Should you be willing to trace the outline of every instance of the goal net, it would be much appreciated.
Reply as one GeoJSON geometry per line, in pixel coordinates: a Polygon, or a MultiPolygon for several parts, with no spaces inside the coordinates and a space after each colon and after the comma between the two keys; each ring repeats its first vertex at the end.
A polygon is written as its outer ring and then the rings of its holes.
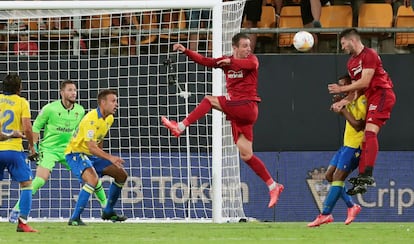
{"type": "MultiPolygon", "coordinates": [[[[115,210],[134,220],[208,220],[216,222],[237,221],[245,217],[243,209],[243,196],[248,194],[240,180],[238,151],[233,144],[230,127],[221,113],[213,111],[193,125],[178,139],[172,136],[160,123],[160,116],[164,115],[172,119],[181,120],[208,94],[220,95],[225,93],[224,78],[221,70],[213,70],[195,64],[184,55],[172,50],[173,43],[181,43],[207,56],[218,56],[231,53],[231,37],[240,30],[244,0],[225,2],[219,0],[205,1],[180,0],[175,1],[11,1],[3,4],[6,8],[0,11],[0,49],[1,74],[3,78],[8,72],[17,72],[24,81],[22,95],[29,99],[33,120],[44,105],[59,98],[59,85],[61,81],[69,79],[77,82],[79,103],[88,111],[97,107],[96,97],[100,89],[108,88],[118,90],[119,105],[114,124],[105,140],[104,149],[125,159],[125,167],[130,175],[115,210]]],[[[67,220],[72,212],[80,189],[79,181],[61,165],[57,164],[49,180],[33,198],[31,217],[37,220],[67,220]]],[[[7,216],[19,197],[18,184],[6,179],[1,182],[1,216],[7,216]]],[[[99,221],[101,212],[99,202],[93,197],[81,218],[99,221]]],[[[103,177],[103,185],[107,191],[111,178],[103,177]]],[[[32,162],[33,175],[37,166],[32,162]]]]}

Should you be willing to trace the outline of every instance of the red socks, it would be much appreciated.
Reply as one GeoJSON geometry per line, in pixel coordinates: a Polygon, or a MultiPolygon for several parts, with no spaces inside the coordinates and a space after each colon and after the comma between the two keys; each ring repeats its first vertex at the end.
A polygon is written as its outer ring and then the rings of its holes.
{"type": "Polygon", "coordinates": [[[187,127],[191,124],[192,124],[202,117],[206,115],[212,108],[212,104],[210,102],[207,98],[203,98],[199,105],[182,121],[185,126],[187,127]]]}
{"type": "Polygon", "coordinates": [[[373,168],[375,164],[377,155],[379,150],[378,141],[376,133],[375,133],[371,131],[366,131],[365,134],[365,143],[363,143],[362,152],[362,154],[360,160],[359,169],[359,173],[363,173],[365,172],[365,168],[368,167],[373,168]]]}
{"type": "Polygon", "coordinates": [[[259,158],[254,155],[247,161],[246,162],[250,167],[266,184],[271,183],[273,183],[273,180],[270,174],[266,168],[264,164],[259,158]]]}

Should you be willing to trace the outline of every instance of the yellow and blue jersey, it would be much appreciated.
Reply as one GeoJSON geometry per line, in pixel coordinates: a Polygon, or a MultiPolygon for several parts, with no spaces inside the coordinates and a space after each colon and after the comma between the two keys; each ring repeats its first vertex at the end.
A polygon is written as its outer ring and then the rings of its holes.
{"type": "MultiPolygon", "coordinates": [[[[353,148],[360,148],[364,135],[364,131],[362,130],[358,132],[352,126],[347,120],[346,122],[344,136],[343,141],[344,139],[344,146],[347,146],[353,148]]],[[[365,96],[366,95],[361,95],[359,98],[353,101],[346,106],[346,109],[354,116],[356,120],[365,120],[367,109],[367,100],[365,96]]]]}
{"type": "Polygon", "coordinates": [[[113,115],[110,115],[105,118],[104,119],[99,109],[98,108],[87,113],[83,118],[74,133],[65,151],[65,155],[72,153],[82,153],[88,155],[92,155],[87,146],[87,142],[92,141],[96,142],[98,144],[102,142],[108,132],[114,121],[113,115]]]}
{"type": "MultiPolygon", "coordinates": [[[[22,119],[26,118],[30,119],[31,117],[29,105],[28,101],[24,98],[18,95],[14,94],[12,95],[0,94],[0,117],[1,131],[4,133],[11,133],[13,130],[18,131],[22,131],[22,119]]],[[[0,142],[0,151],[10,150],[15,151],[23,151],[22,138],[12,138],[7,140],[0,142]]]]}

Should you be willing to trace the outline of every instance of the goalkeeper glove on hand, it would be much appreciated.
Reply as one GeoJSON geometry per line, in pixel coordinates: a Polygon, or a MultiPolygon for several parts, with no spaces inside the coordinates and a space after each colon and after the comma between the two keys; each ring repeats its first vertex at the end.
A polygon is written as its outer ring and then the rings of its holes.
{"type": "Polygon", "coordinates": [[[33,154],[32,152],[32,154],[28,156],[28,159],[31,161],[39,161],[39,155],[38,144],[36,143],[35,142],[33,146],[34,152],[33,154]]]}

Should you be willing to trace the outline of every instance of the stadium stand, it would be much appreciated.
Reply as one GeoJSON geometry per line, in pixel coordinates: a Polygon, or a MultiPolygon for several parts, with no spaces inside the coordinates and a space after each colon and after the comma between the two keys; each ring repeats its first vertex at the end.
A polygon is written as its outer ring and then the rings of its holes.
{"type": "MultiPolygon", "coordinates": [[[[303,27],[303,23],[302,23],[300,6],[284,6],[281,10],[279,22],[278,28],[301,28],[303,27]]],[[[295,33],[280,33],[278,39],[278,46],[281,47],[288,47],[292,46],[293,42],[293,37],[295,33]]]]}
{"type": "MultiPolygon", "coordinates": [[[[411,7],[399,6],[395,22],[395,27],[399,28],[400,27],[410,27],[414,28],[414,12],[412,8],[411,7]]],[[[403,33],[397,32],[395,35],[395,46],[400,47],[400,46],[404,46],[413,45],[414,43],[414,33],[403,33]]]]}
{"type": "MultiPolygon", "coordinates": [[[[363,28],[369,28],[367,27],[375,28],[380,27],[385,28],[389,28],[393,27],[393,12],[391,4],[387,3],[365,3],[360,6],[358,20],[358,27],[363,28]]],[[[362,37],[370,39],[370,46],[378,51],[379,47],[378,43],[383,39],[389,38],[392,35],[389,33],[363,33],[362,37]]]]}

